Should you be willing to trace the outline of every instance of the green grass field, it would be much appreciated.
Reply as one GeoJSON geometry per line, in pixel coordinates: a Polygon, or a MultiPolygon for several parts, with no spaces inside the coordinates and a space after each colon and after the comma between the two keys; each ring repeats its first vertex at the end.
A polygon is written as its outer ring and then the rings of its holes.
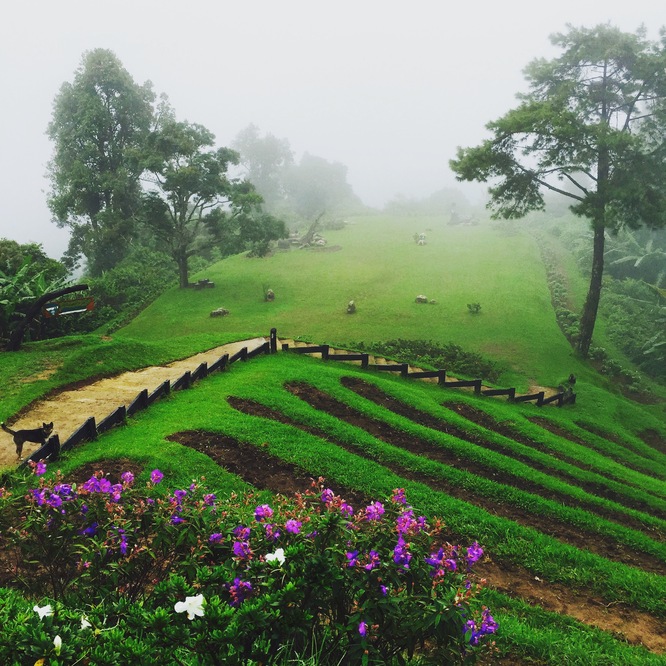
{"type": "Polygon", "coordinates": [[[246,337],[266,333],[275,326],[281,336],[321,342],[342,343],[399,338],[450,341],[498,360],[506,366],[506,380],[553,384],[572,371],[584,373],[556,325],[545,280],[545,272],[533,239],[524,234],[508,235],[485,227],[448,227],[442,219],[397,219],[373,217],[356,220],[344,230],[325,232],[329,246],[323,251],[279,251],[266,259],[248,259],[244,256],[234,256],[193,277],[213,279],[217,287],[194,292],[173,290],[148,308],[120,333],[146,341],[164,339],[172,334],[227,333],[246,337]],[[208,312],[223,305],[232,313],[222,320],[207,318],[208,312]],[[263,285],[271,286],[277,297],[271,304],[263,301],[263,285]],[[427,246],[417,246],[412,235],[424,229],[427,235],[427,246]],[[469,315],[467,303],[478,302],[482,307],[479,316],[469,315]],[[414,303],[419,293],[437,301],[435,305],[414,303]],[[346,304],[354,299],[358,310],[352,317],[346,314],[346,304]]]}
{"type": "MultiPolygon", "coordinates": [[[[455,229],[438,220],[375,218],[358,219],[342,231],[326,232],[328,251],[291,250],[261,260],[233,256],[192,277],[213,279],[215,289],[169,291],[110,339],[95,335],[28,344],[20,353],[0,355],[3,390],[0,419],[6,419],[58,386],[176,359],[234,340],[263,335],[275,326],[280,336],[342,346],[400,338],[453,342],[504,364],[502,383],[524,390],[531,384],[554,385],[572,371],[578,375],[576,404],[563,407],[521,405],[349,365],[284,352],[238,363],[158,402],[121,426],[66,454],[58,464],[65,477],[84,465],[130,458],[148,471],[158,466],[175,487],[203,475],[219,495],[256,487],[268,495],[281,490],[274,479],[259,483],[252,474],[272,457],[308,476],[324,476],[334,487],[375,499],[403,486],[416,511],[443,517],[453,540],[479,540],[489,557],[485,564],[489,585],[483,597],[500,623],[497,644],[504,664],[666,664],[666,471],[664,402],[644,406],[610,390],[607,380],[575,357],[556,324],[537,245],[526,233],[506,234],[489,225],[455,229]],[[259,462],[230,471],[202,452],[180,443],[187,430],[233,439],[259,462]],[[222,305],[231,311],[226,318],[211,318],[208,312],[222,305]],[[425,231],[429,244],[417,247],[412,235],[425,231]],[[275,302],[263,301],[263,285],[276,291],[275,302]],[[415,304],[415,295],[424,293],[437,304],[415,304]],[[482,303],[479,316],[468,313],[469,302],[482,303]],[[353,298],[359,310],[347,316],[345,306],[353,298]],[[361,386],[379,393],[381,400],[358,391],[361,386]],[[54,371],[48,377],[38,378],[47,365],[54,371]]],[[[580,299],[580,277],[572,275],[576,299],[580,299]]]]}

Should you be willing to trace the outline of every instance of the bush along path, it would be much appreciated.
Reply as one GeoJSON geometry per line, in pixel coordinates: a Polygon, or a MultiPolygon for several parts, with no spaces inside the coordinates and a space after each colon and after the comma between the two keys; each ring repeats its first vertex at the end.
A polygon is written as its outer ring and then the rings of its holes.
{"type": "Polygon", "coordinates": [[[485,385],[481,379],[464,380],[451,376],[444,370],[425,370],[407,363],[394,361],[369,353],[356,353],[341,349],[335,349],[327,345],[313,345],[307,342],[285,339],[282,343],[282,350],[311,355],[320,355],[323,360],[335,360],[354,363],[378,371],[399,372],[402,376],[438,384],[444,388],[449,388],[473,390],[477,394],[486,396],[501,397],[516,402],[533,402],[539,406],[551,404],[559,406],[569,403],[575,403],[576,396],[571,387],[563,392],[558,389],[540,387],[538,392],[525,395],[516,394],[515,388],[501,388],[485,385]]]}

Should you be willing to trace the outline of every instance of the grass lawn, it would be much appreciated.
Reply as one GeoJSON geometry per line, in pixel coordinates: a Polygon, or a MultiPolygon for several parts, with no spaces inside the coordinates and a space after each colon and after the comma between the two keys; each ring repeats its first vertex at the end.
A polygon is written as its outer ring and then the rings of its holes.
{"type": "Polygon", "coordinates": [[[206,277],[214,281],[216,288],[197,291],[170,290],[121,331],[121,335],[148,341],[201,333],[247,336],[266,335],[272,326],[277,328],[279,336],[339,344],[400,338],[453,342],[501,362],[506,368],[504,382],[554,384],[572,372],[584,374],[586,369],[577,362],[556,324],[545,279],[545,272],[534,240],[525,234],[510,235],[494,229],[490,223],[475,227],[450,227],[442,219],[359,218],[343,230],[325,232],[329,244],[324,251],[295,250],[278,252],[266,259],[251,259],[238,255],[220,262],[192,279],[206,277]],[[225,307],[232,313],[224,318],[209,318],[209,312],[218,307],[225,307]],[[263,302],[263,285],[270,286],[277,294],[274,302],[263,302]],[[427,246],[417,246],[412,236],[423,230],[427,235],[427,246]],[[354,316],[346,315],[346,304],[353,299],[358,309],[354,316]],[[423,293],[436,304],[416,304],[415,297],[423,293]],[[480,302],[480,314],[471,315],[466,304],[480,302]]]}

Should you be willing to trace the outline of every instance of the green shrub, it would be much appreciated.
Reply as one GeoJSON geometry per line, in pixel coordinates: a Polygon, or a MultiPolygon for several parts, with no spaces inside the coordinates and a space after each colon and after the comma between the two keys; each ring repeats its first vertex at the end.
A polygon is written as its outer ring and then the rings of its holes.
{"type": "Polygon", "coordinates": [[[3,549],[16,554],[18,571],[13,585],[28,596],[25,600],[7,590],[0,614],[5,639],[0,646],[1,663],[33,664],[41,658],[56,664],[158,663],[159,655],[172,654],[183,664],[197,655],[198,664],[284,663],[293,657],[319,658],[318,663],[403,663],[417,654],[421,663],[460,663],[474,661],[486,638],[497,630],[497,623],[476,598],[480,588],[470,569],[484,552],[476,542],[467,549],[444,542],[442,521],[416,516],[399,488],[385,503],[374,502],[356,511],[319,481],[309,491],[290,500],[278,495],[272,505],[260,504],[252,493],[222,501],[196,481],[185,489],[164,490],[160,471],[152,471],[149,482],[141,487],[127,471],[115,485],[99,472],[80,486],[64,483],[58,474],[45,481],[43,462],[33,467],[40,480],[24,489],[0,490],[3,549]],[[281,661],[267,661],[267,655],[280,655],[281,661]]]}
{"type": "Polygon", "coordinates": [[[432,341],[418,340],[395,339],[382,342],[372,343],[357,342],[350,345],[361,351],[367,351],[374,354],[381,354],[387,357],[400,362],[407,362],[414,365],[424,365],[439,369],[445,369],[452,373],[474,378],[480,378],[493,382],[498,381],[503,369],[498,363],[491,361],[476,353],[466,351],[460,346],[453,343],[440,344],[432,341]]]}

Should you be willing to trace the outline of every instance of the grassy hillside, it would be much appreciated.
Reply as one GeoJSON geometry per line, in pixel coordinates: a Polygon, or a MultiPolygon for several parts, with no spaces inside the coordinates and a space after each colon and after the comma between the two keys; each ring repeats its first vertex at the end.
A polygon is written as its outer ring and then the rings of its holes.
{"type": "Polygon", "coordinates": [[[386,496],[393,488],[404,487],[416,512],[444,517],[452,542],[479,540],[489,556],[479,572],[490,581],[485,598],[503,627],[497,637],[499,648],[511,664],[533,659],[538,663],[666,663],[656,655],[666,647],[662,630],[666,616],[666,457],[631,430],[636,422],[611,429],[604,414],[585,409],[513,405],[502,399],[476,397],[466,392],[364,370],[352,365],[283,353],[233,365],[226,373],[213,375],[138,414],[131,422],[74,451],[59,464],[66,478],[77,478],[78,467],[114,469],[116,457],[148,471],[158,466],[175,486],[187,486],[192,479],[203,475],[219,495],[255,488],[267,492],[291,492],[310,477],[324,476],[336,491],[359,502],[386,496]],[[655,654],[612,636],[612,630],[649,646],[655,654]],[[604,608],[621,607],[622,622],[616,623],[604,608]]]}
{"type": "Polygon", "coordinates": [[[231,257],[197,276],[215,281],[215,289],[168,291],[129,325],[109,338],[91,335],[27,345],[21,353],[0,356],[3,389],[0,418],[8,418],[54,387],[184,357],[232,340],[263,335],[276,326],[280,336],[343,345],[400,338],[451,341],[503,363],[502,383],[524,390],[531,384],[553,385],[572,372],[578,374],[578,403],[566,407],[521,405],[336,362],[283,353],[240,362],[158,402],[115,429],[65,455],[58,465],[66,478],[77,479],[82,468],[112,471],[126,464],[144,474],[159,466],[175,488],[203,475],[219,496],[254,487],[267,500],[271,493],[296,491],[311,477],[324,476],[335,490],[359,503],[386,496],[396,487],[404,487],[414,509],[427,516],[442,516],[453,542],[478,540],[487,552],[480,571],[489,581],[483,597],[501,624],[496,643],[505,664],[666,664],[666,429],[663,404],[641,405],[609,390],[604,378],[575,358],[556,324],[537,245],[528,235],[509,232],[510,227],[449,227],[441,220],[377,218],[359,219],[342,231],[326,232],[326,251],[291,250],[260,260],[231,257]],[[211,318],[208,312],[222,305],[232,312],[225,318],[211,318]],[[421,292],[438,302],[424,306],[413,301],[421,292]],[[264,285],[276,291],[275,302],[263,301],[264,285]],[[428,245],[416,246],[413,234],[426,232],[428,245]],[[469,302],[482,303],[478,317],[467,312],[469,302]],[[358,313],[347,316],[344,306],[353,298],[358,313]]]}
{"type": "Polygon", "coordinates": [[[337,344],[398,338],[450,341],[498,360],[506,367],[505,381],[553,384],[571,372],[584,373],[557,327],[545,279],[545,273],[535,241],[525,234],[508,234],[486,225],[475,227],[450,227],[441,219],[371,217],[355,220],[343,230],[324,232],[329,244],[321,250],[279,251],[266,259],[249,259],[240,255],[220,262],[194,278],[208,277],[217,287],[198,291],[172,290],[148,308],[120,333],[142,340],[160,340],[173,334],[220,333],[248,336],[267,333],[273,325],[282,336],[337,344]],[[221,305],[232,313],[223,319],[210,319],[208,313],[221,305]],[[276,301],[267,304],[263,299],[264,284],[276,291],[276,301]],[[417,246],[412,235],[424,231],[427,235],[427,246],[417,246]],[[467,303],[480,302],[482,310],[478,316],[469,314],[467,303]],[[415,303],[418,293],[437,301],[436,305],[415,303]],[[353,299],[358,309],[354,316],[346,315],[346,304],[353,299]]]}

